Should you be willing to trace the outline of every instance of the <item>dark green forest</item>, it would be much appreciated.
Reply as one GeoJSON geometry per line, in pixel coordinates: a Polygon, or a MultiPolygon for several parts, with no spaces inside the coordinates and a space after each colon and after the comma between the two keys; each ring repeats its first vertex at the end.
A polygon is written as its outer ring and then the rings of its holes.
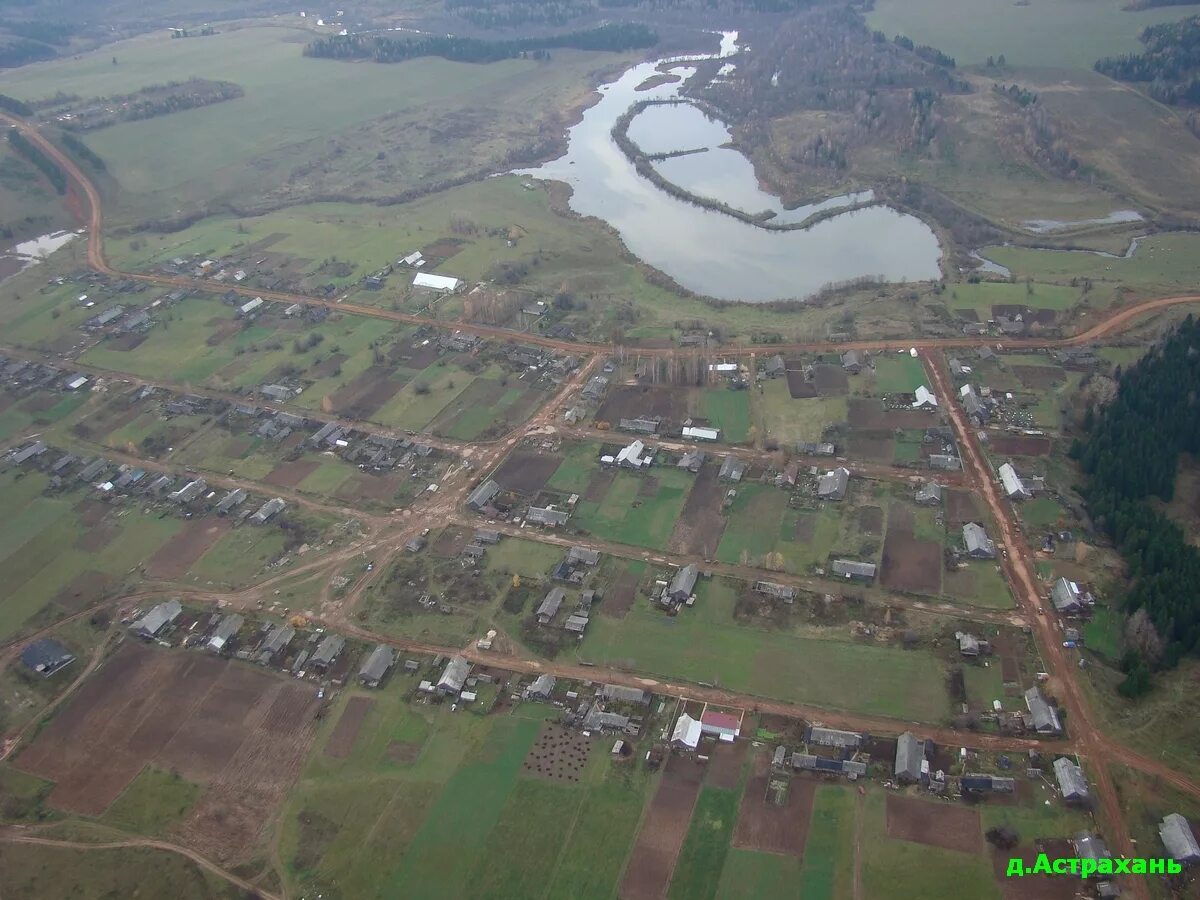
{"type": "Polygon", "coordinates": [[[34,164],[47,178],[60,195],[66,192],[66,179],[64,174],[54,162],[39,149],[28,141],[16,128],[9,128],[7,135],[7,139],[16,152],[34,164]]]}
{"type": "Polygon", "coordinates": [[[550,49],[567,48],[584,50],[621,51],[654,46],[658,40],[657,34],[647,26],[634,23],[610,23],[599,27],[552,36],[503,41],[488,41],[471,38],[435,35],[417,35],[407,38],[384,37],[370,34],[335,36],[314,40],[305,46],[304,54],[311,57],[353,60],[372,59],[377,62],[392,63],[425,56],[439,56],[456,62],[487,63],[518,57],[544,58],[550,49]]]}
{"type": "Polygon", "coordinates": [[[1071,453],[1089,478],[1083,492],[1089,512],[1099,527],[1110,536],[1128,564],[1130,585],[1123,602],[1128,613],[1148,618],[1153,627],[1141,630],[1141,638],[1130,645],[1121,664],[1127,676],[1120,689],[1127,697],[1148,691],[1153,668],[1174,666],[1183,655],[1200,655],[1200,551],[1187,542],[1181,528],[1149,502],[1151,498],[1172,500],[1179,454],[1200,451],[1200,324],[1191,316],[1120,378],[1117,396],[1096,414],[1089,410],[1085,418],[1086,435],[1073,443],[1071,453]]]}
{"type": "Polygon", "coordinates": [[[1140,39],[1147,49],[1142,53],[1103,58],[1095,64],[1095,69],[1100,73],[1121,81],[1148,83],[1147,91],[1156,99],[1167,104],[1200,104],[1200,16],[1193,16],[1179,22],[1156,25],[1143,30],[1140,39]]]}
{"type": "Polygon", "coordinates": [[[21,116],[28,116],[32,115],[33,111],[28,105],[21,101],[0,93],[0,110],[21,116]]]}

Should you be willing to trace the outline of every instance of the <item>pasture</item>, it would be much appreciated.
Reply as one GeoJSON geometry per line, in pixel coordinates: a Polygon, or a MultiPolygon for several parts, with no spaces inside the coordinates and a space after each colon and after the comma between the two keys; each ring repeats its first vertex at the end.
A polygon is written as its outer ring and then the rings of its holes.
{"type": "Polygon", "coordinates": [[[1005,55],[1008,65],[1090,70],[1099,57],[1138,51],[1137,34],[1147,25],[1180,19],[1183,13],[1168,7],[1135,12],[1128,11],[1122,0],[1102,0],[1094,3],[1083,0],[1057,0],[1024,6],[983,0],[968,0],[957,7],[955,16],[946,15],[946,6],[937,0],[880,0],[866,18],[870,27],[884,31],[890,37],[897,34],[906,35],[918,43],[929,44],[954,57],[959,65],[982,65],[988,56],[1005,55]]]}
{"type": "Polygon", "coordinates": [[[394,65],[352,65],[303,57],[300,51],[312,32],[273,24],[230,28],[202,40],[176,41],[163,30],[69,59],[25,67],[5,78],[8,93],[30,101],[62,91],[86,97],[128,92],[152,84],[195,77],[230,80],[246,92],[239,99],[142,121],[122,123],[87,136],[87,144],[106,161],[121,190],[110,217],[122,225],[236,204],[241,208],[299,202],[320,195],[341,195],[366,200],[398,195],[434,182],[490,170],[513,156],[529,155],[529,136],[557,122],[588,93],[597,71],[623,59],[615,54],[556,52],[551,63],[512,59],[489,65],[457,64],[433,57],[394,65]]]}
{"type": "Polygon", "coordinates": [[[715,580],[698,584],[696,604],[670,618],[641,598],[622,618],[593,617],[579,653],[585,661],[715,684],[734,690],[820,706],[934,722],[943,720],[950,710],[941,663],[932,653],[922,650],[909,651],[849,639],[845,629],[806,627],[780,629],[741,623],[733,618],[738,592],[729,582],[715,580]]]}

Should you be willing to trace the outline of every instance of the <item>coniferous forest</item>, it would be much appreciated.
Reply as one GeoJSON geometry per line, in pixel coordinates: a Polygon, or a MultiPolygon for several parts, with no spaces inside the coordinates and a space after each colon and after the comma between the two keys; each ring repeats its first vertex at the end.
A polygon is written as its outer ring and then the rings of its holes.
{"type": "Polygon", "coordinates": [[[1153,668],[1174,666],[1183,655],[1200,655],[1200,550],[1188,543],[1181,528],[1148,501],[1155,497],[1167,502],[1172,498],[1179,454],[1200,451],[1200,323],[1191,316],[1120,378],[1117,396],[1097,414],[1085,417],[1086,436],[1074,442],[1071,452],[1089,478],[1083,493],[1091,516],[1113,540],[1128,565],[1130,585],[1124,601],[1127,612],[1149,622],[1149,638],[1131,643],[1121,664],[1127,676],[1119,690],[1128,697],[1148,691],[1153,668]]]}

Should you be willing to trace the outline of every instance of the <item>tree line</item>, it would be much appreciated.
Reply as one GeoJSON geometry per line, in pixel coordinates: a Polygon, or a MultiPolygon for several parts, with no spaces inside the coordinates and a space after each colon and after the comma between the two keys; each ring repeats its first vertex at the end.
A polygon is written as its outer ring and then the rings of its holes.
{"type": "Polygon", "coordinates": [[[1128,565],[1130,586],[1122,603],[1131,617],[1122,667],[1127,676],[1118,689],[1126,696],[1137,696],[1150,689],[1152,670],[1175,666],[1184,655],[1200,655],[1200,600],[1195,589],[1200,583],[1200,550],[1188,543],[1181,528],[1149,502],[1153,498],[1172,500],[1179,454],[1200,452],[1200,323],[1190,316],[1119,379],[1117,395],[1097,413],[1089,407],[1084,419],[1084,436],[1074,441],[1070,451],[1088,477],[1083,493],[1089,512],[1101,529],[1110,536],[1128,565]]]}
{"type": "Polygon", "coordinates": [[[782,13],[813,5],[814,0],[445,0],[446,10],[480,27],[514,27],[529,24],[561,26],[585,16],[601,14],[614,9],[640,9],[649,12],[675,11],[693,9],[719,15],[739,12],[782,13]]]}
{"type": "Polygon", "coordinates": [[[1158,101],[1170,104],[1200,104],[1200,16],[1193,16],[1174,23],[1165,23],[1145,28],[1139,37],[1146,49],[1141,53],[1102,58],[1095,63],[1095,69],[1100,73],[1121,81],[1148,83],[1147,92],[1158,101]]]}
{"type": "Polygon", "coordinates": [[[305,46],[303,55],[319,58],[344,59],[372,59],[377,62],[393,63],[426,56],[436,56],[459,62],[488,63],[518,57],[547,58],[549,49],[566,48],[585,50],[622,51],[652,47],[658,42],[658,34],[646,25],[635,23],[609,23],[598,27],[554,36],[524,38],[504,41],[493,41],[445,35],[418,35],[400,38],[366,34],[331,36],[314,40],[305,46]]]}
{"type": "Polygon", "coordinates": [[[33,112],[32,108],[27,104],[15,98],[0,93],[0,110],[24,117],[31,116],[33,112]]]}
{"type": "Polygon", "coordinates": [[[38,148],[30,142],[15,128],[9,128],[6,139],[17,153],[35,165],[47,178],[59,194],[64,194],[66,190],[66,179],[64,174],[54,161],[47,156],[38,148]]]}

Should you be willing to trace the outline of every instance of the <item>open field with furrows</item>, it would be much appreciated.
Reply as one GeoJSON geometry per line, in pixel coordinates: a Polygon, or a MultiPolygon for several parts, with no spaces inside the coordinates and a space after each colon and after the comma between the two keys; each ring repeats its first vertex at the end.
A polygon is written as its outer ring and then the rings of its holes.
{"type": "Polygon", "coordinates": [[[146,834],[169,834],[222,862],[243,862],[253,857],[267,826],[295,780],[317,730],[319,701],[313,689],[252,666],[223,660],[207,654],[163,650],[130,638],[16,757],[17,769],[55,783],[43,800],[47,808],[97,821],[109,827],[146,834]]]}
{"type": "Polygon", "coordinates": [[[0,867],[5,871],[5,895],[16,900],[38,900],[49,896],[62,897],[71,896],[93,900],[107,896],[134,896],[138,894],[175,897],[179,900],[237,900],[245,894],[219,877],[211,875],[189,860],[172,852],[141,848],[86,850],[4,844],[0,846],[0,867]]]}
{"type": "Polygon", "coordinates": [[[1121,0],[1104,0],[1098,3],[1082,3],[1077,0],[1056,0],[1031,6],[1014,6],[990,3],[985,0],[968,0],[958,8],[962,16],[946,17],[944,7],[934,0],[911,2],[881,0],[867,17],[869,26],[883,31],[889,36],[902,33],[918,43],[929,44],[954,57],[960,65],[982,65],[988,56],[1004,55],[1009,65],[1054,67],[1090,70],[1093,63],[1102,56],[1138,51],[1137,34],[1147,25],[1181,19],[1187,13],[1170,7],[1133,12],[1127,10],[1121,0]]]}
{"type": "MultiPolygon", "coordinates": [[[[173,506],[105,502],[72,479],[59,491],[48,491],[48,478],[43,473],[17,469],[0,476],[0,509],[4,512],[0,536],[0,576],[8,587],[0,608],[0,634],[11,635],[37,624],[44,624],[132,588],[147,577],[205,585],[241,586],[264,571],[265,565],[283,555],[288,536],[274,526],[229,528],[229,523],[211,515],[184,521],[173,506]]],[[[322,534],[329,522],[302,516],[306,532],[322,534]]]]}
{"type": "Polygon", "coordinates": [[[6,80],[6,91],[29,101],[62,91],[87,97],[129,92],[151,84],[196,77],[233,81],[244,90],[244,97],[145,121],[123,123],[86,136],[87,144],[106,161],[121,189],[112,220],[124,224],[234,206],[292,203],[332,194],[369,200],[396,196],[425,184],[535,158],[542,142],[565,124],[571,109],[581,103],[601,71],[626,58],[615,54],[556,52],[551,63],[509,60],[487,65],[458,64],[431,57],[395,65],[353,65],[301,57],[311,31],[276,26],[237,28],[200,40],[174,41],[163,31],[67,60],[25,67],[6,80]],[[199,151],[207,145],[221,146],[219,155],[199,151]]]}
{"type": "Polygon", "coordinates": [[[806,624],[782,625],[734,619],[741,591],[736,584],[718,579],[698,584],[696,605],[682,609],[677,616],[668,616],[642,596],[623,617],[593,616],[579,651],[582,658],[599,664],[625,666],[646,672],[717,684],[722,687],[780,699],[926,721],[940,721],[950,713],[945,672],[937,656],[925,650],[907,650],[850,639],[849,629],[806,624]]]}
{"type": "MultiPolygon", "coordinates": [[[[554,770],[571,777],[541,775],[527,764],[554,707],[531,705],[484,716],[406,701],[414,679],[397,675],[381,690],[360,698],[370,704],[347,754],[330,755],[327,740],[321,737],[284,815],[281,851],[291,884],[323,891],[335,884],[342,897],[391,897],[404,885],[421,884],[424,897],[503,896],[609,897],[618,881],[654,777],[633,759],[615,765],[610,759],[611,740],[598,737],[582,741],[586,752],[554,770]]],[[[336,708],[324,730],[327,736],[340,714],[336,708]]]]}

